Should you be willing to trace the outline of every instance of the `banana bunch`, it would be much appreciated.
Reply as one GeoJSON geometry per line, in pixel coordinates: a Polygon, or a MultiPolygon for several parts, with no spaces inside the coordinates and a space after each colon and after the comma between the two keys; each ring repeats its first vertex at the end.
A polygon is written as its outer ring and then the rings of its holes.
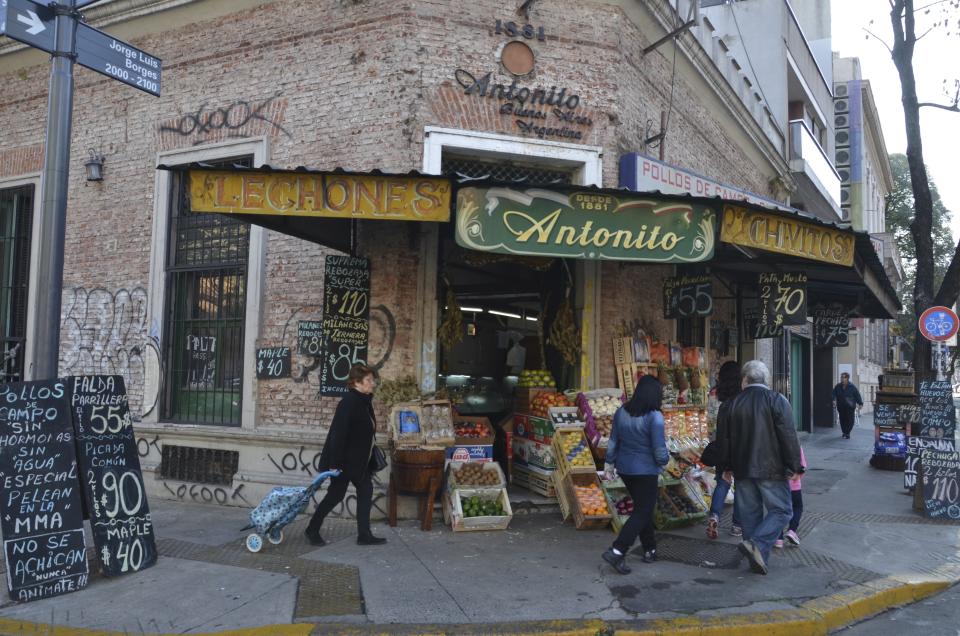
{"type": "Polygon", "coordinates": [[[559,352],[566,363],[571,366],[577,366],[580,356],[580,334],[575,322],[568,294],[559,308],[557,315],[550,328],[547,342],[559,352]]]}
{"type": "Polygon", "coordinates": [[[460,307],[457,303],[455,295],[450,287],[448,287],[446,298],[446,303],[447,309],[443,320],[438,330],[438,338],[443,346],[448,349],[452,348],[463,340],[464,335],[463,316],[460,307]]]}

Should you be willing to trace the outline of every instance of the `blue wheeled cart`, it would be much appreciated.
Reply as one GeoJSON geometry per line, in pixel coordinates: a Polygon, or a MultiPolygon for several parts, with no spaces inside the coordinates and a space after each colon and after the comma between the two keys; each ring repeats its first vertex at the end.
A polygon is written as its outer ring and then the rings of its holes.
{"type": "Polygon", "coordinates": [[[261,503],[249,513],[250,524],[241,530],[254,528],[256,532],[250,533],[246,538],[245,542],[248,550],[255,553],[262,549],[264,536],[275,546],[283,541],[283,528],[304,511],[315,493],[327,478],[339,476],[341,470],[330,470],[318,474],[308,487],[287,487],[281,486],[273,488],[261,502],[261,503]]]}

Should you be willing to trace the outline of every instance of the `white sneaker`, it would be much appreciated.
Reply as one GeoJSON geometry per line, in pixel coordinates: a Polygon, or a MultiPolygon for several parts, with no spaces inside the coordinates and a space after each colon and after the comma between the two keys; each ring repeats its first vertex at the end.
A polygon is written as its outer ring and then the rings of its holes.
{"type": "Polygon", "coordinates": [[[799,537],[796,532],[792,530],[788,530],[785,534],[786,540],[790,543],[795,546],[800,546],[800,541],[799,537]]]}
{"type": "Polygon", "coordinates": [[[777,539],[774,544],[774,548],[783,549],[784,547],[784,540],[782,539],[777,539]]]}

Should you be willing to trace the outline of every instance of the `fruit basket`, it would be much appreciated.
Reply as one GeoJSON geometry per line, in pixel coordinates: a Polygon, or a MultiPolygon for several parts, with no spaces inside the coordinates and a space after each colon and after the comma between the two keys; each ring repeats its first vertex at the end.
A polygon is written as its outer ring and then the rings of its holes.
{"type": "Polygon", "coordinates": [[[502,530],[508,527],[513,515],[506,488],[494,490],[461,488],[450,493],[449,499],[451,507],[450,516],[451,527],[455,532],[466,531],[502,530]]]}
{"type": "Polygon", "coordinates": [[[612,428],[613,417],[616,411],[623,403],[623,393],[618,389],[599,389],[592,391],[581,393],[577,396],[577,403],[585,423],[585,430],[593,447],[598,448],[606,448],[612,428]]]}
{"type": "Polygon", "coordinates": [[[611,516],[609,508],[596,473],[591,474],[575,473],[568,474],[562,478],[566,496],[571,505],[571,511],[577,530],[604,528],[611,522],[611,516]]]}
{"type": "Polygon", "coordinates": [[[447,468],[447,487],[450,491],[463,488],[478,489],[500,489],[506,487],[506,480],[500,466],[497,462],[459,462],[451,461],[447,468]]]}
{"type": "Polygon", "coordinates": [[[560,430],[555,432],[552,440],[554,459],[557,471],[563,476],[569,473],[579,473],[596,474],[596,465],[585,436],[580,429],[574,430],[560,430]]]}

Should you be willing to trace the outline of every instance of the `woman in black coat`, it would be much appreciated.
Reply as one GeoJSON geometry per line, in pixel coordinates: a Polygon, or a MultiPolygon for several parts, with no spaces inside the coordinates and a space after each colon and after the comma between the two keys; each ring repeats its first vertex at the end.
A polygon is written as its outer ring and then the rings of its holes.
{"type": "Polygon", "coordinates": [[[338,469],[342,471],[339,476],[331,478],[325,497],[318,505],[305,531],[308,541],[313,545],[322,546],[326,543],[320,535],[320,528],[326,516],[344,499],[349,483],[353,483],[357,497],[356,513],[358,532],[357,543],[361,545],[376,545],[386,543],[386,539],[374,536],[370,527],[370,517],[373,489],[370,465],[375,438],[376,423],[372,405],[372,399],[377,379],[376,373],[372,368],[358,364],[352,367],[348,376],[348,392],[337,406],[319,462],[319,469],[324,470],[338,469]]]}

